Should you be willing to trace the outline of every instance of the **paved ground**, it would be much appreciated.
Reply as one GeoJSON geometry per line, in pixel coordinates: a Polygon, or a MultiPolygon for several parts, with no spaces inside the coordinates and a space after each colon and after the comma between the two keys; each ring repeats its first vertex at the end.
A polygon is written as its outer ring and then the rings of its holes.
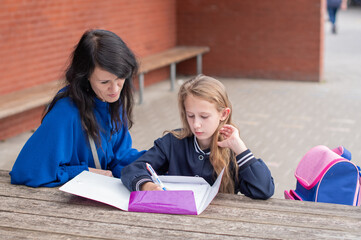
{"type": "MultiPolygon", "coordinates": [[[[294,171],[300,159],[312,146],[323,144],[332,148],[342,144],[353,153],[353,161],[361,166],[361,18],[361,7],[340,12],[338,19],[339,34],[331,35],[329,22],[325,23],[325,63],[324,78],[321,83],[243,79],[220,79],[227,88],[234,107],[234,121],[240,128],[242,138],[255,155],[263,159],[270,168],[276,184],[276,192],[274,197],[283,198],[283,190],[295,187],[294,171]]],[[[152,146],[153,140],[161,136],[163,130],[176,128],[180,126],[175,92],[169,92],[169,83],[167,81],[145,88],[145,104],[135,107],[135,124],[131,131],[135,148],[146,149],[152,146]]],[[[25,133],[19,136],[0,143],[1,169],[11,169],[12,164],[24,143],[32,133],[25,133]],[[5,163],[3,159],[11,159],[5,163]]],[[[180,84],[183,79],[177,79],[180,84]]]]}

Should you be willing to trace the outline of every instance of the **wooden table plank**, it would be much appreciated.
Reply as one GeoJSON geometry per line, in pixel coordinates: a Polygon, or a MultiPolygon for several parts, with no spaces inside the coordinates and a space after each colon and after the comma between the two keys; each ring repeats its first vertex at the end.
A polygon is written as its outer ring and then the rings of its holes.
{"type": "Polygon", "coordinates": [[[266,224],[308,228],[313,228],[340,231],[346,231],[352,233],[356,229],[361,229],[361,222],[357,218],[342,216],[331,216],[325,217],[325,215],[317,214],[311,212],[307,213],[299,213],[290,211],[286,212],[275,209],[269,209],[265,210],[253,208],[253,209],[229,207],[224,206],[210,205],[199,217],[225,219],[228,221],[242,221],[249,222],[266,224]]]}
{"type": "MultiPolygon", "coordinates": [[[[309,214],[333,217],[335,216],[347,218],[351,218],[357,221],[361,221],[361,208],[357,207],[333,204],[307,202],[303,202],[279,199],[259,200],[251,199],[241,195],[223,194],[218,194],[211,204],[212,206],[215,205],[245,209],[255,209],[267,211],[270,210],[277,211],[278,213],[291,214],[298,213],[305,214],[309,214]]],[[[70,202],[73,198],[74,204],[84,204],[85,200],[87,204],[94,204],[94,201],[88,201],[83,198],[79,198],[61,191],[56,188],[35,188],[19,185],[10,185],[8,176],[6,180],[0,176],[0,196],[9,196],[23,198],[45,200],[59,202],[70,202]]]]}
{"type": "MultiPolygon", "coordinates": [[[[280,199],[258,200],[251,199],[242,195],[224,194],[219,193],[216,198],[212,201],[211,205],[216,205],[239,208],[258,209],[262,209],[267,210],[271,209],[282,212],[292,212],[320,214],[324,215],[335,216],[353,217],[353,218],[361,220],[361,208],[357,207],[334,204],[307,202],[303,202],[280,199]]],[[[8,171],[0,170],[0,183],[6,183],[4,184],[0,184],[0,195],[9,196],[15,196],[27,198],[43,200],[60,201],[67,200],[65,196],[73,196],[58,190],[58,188],[33,188],[21,185],[12,185],[8,184],[10,181],[8,171]]]]}
{"type": "MultiPolygon", "coordinates": [[[[321,203],[305,202],[293,201],[280,199],[258,200],[254,200],[241,195],[223,194],[218,194],[216,198],[212,201],[211,205],[216,205],[239,208],[256,209],[268,210],[272,209],[278,212],[302,213],[306,214],[311,213],[317,215],[317,214],[326,215],[331,217],[336,216],[349,218],[351,217],[358,221],[361,221],[361,208],[357,207],[334,204],[321,203]]],[[[69,198],[74,196],[61,191],[56,188],[33,188],[20,185],[12,185],[8,184],[10,180],[8,173],[5,171],[0,171],[0,181],[7,184],[0,184],[0,195],[43,200],[56,201],[68,201],[69,198]]],[[[85,199],[81,198],[76,198],[80,205],[85,199]]]]}
{"type": "Polygon", "coordinates": [[[33,188],[10,184],[8,172],[0,170],[0,232],[9,237],[17,238],[31,232],[34,239],[37,234],[54,235],[51,239],[63,239],[64,234],[81,238],[91,238],[118,239],[122,236],[126,239],[188,239],[247,239],[251,238],[266,239],[272,238],[277,239],[360,239],[360,233],[354,229],[361,229],[360,207],[294,201],[277,199],[261,200],[253,200],[241,195],[218,194],[209,207],[199,216],[176,215],[126,212],[104,204],[62,192],[56,188],[33,188]]]}
{"type": "MultiPolygon", "coordinates": [[[[18,223],[18,228],[24,230],[39,231],[44,232],[44,228],[47,232],[59,234],[64,233],[84,237],[106,239],[183,239],[220,239],[219,235],[204,233],[180,230],[170,230],[167,225],[157,227],[159,228],[149,227],[147,224],[142,226],[132,225],[133,221],[127,222],[129,224],[102,222],[97,221],[97,218],[92,221],[86,221],[79,219],[63,218],[48,216],[27,214],[2,212],[2,215],[0,219],[0,226],[5,227],[13,227],[14,222],[18,223]]],[[[243,239],[238,237],[226,235],[222,235],[222,239],[243,239]]]]}
{"type": "Polygon", "coordinates": [[[228,206],[232,206],[237,208],[262,209],[267,210],[272,209],[276,211],[284,212],[301,213],[306,213],[319,214],[332,217],[333,216],[347,217],[351,217],[357,219],[357,221],[361,221],[361,208],[359,207],[344,205],[324,203],[319,203],[304,201],[295,201],[283,199],[276,199],[272,198],[265,201],[263,200],[256,200],[243,196],[237,196],[230,194],[218,194],[216,198],[212,201],[212,205],[228,206]],[[234,199],[238,198],[239,200],[234,199]]]}
{"type": "MultiPolygon", "coordinates": [[[[312,227],[316,224],[321,225],[317,228],[332,229],[342,231],[352,231],[356,228],[361,228],[361,220],[360,222],[357,215],[347,215],[337,216],[329,214],[327,218],[320,211],[298,212],[291,209],[288,211],[280,210],[276,208],[257,208],[250,206],[250,208],[243,206],[241,201],[238,199],[234,199],[234,201],[240,201],[239,207],[229,206],[222,206],[211,204],[199,217],[215,219],[216,218],[226,219],[232,221],[243,221],[268,224],[274,224],[275,220],[279,224],[285,225],[287,226],[312,227]]],[[[51,202],[56,202],[64,204],[63,208],[69,205],[81,205],[76,207],[81,209],[85,206],[90,207],[86,211],[91,211],[93,207],[95,210],[101,209],[105,211],[122,211],[113,207],[94,201],[64,193],[59,191],[61,195],[51,193],[52,199],[48,199],[44,197],[35,198],[37,203],[39,200],[51,202]]],[[[25,194],[20,197],[26,200],[25,208],[29,202],[32,202],[30,198],[25,194]]],[[[17,203],[18,204],[21,202],[18,196],[13,197],[19,201],[11,200],[9,204],[17,203]]],[[[4,204],[9,197],[0,197],[0,198],[4,204]]],[[[13,192],[12,187],[9,192],[13,192]]],[[[296,202],[292,204],[298,205],[298,203],[296,202]]],[[[31,192],[35,189],[30,188],[31,192]]],[[[27,190],[26,186],[23,190],[27,190]]],[[[16,204],[13,208],[15,209],[16,204]]]]}
{"type": "Polygon", "coordinates": [[[71,204],[64,203],[60,203],[55,204],[51,201],[43,201],[5,197],[0,197],[1,204],[0,211],[11,211],[12,213],[47,216],[92,222],[93,221],[111,224],[115,224],[128,225],[131,229],[135,226],[140,227],[145,226],[156,229],[162,229],[166,225],[168,230],[177,231],[195,232],[201,234],[210,234],[217,235],[219,232],[219,228],[226,229],[229,236],[248,237],[259,237],[263,238],[270,237],[275,238],[284,237],[291,238],[295,232],[301,232],[310,237],[317,237],[321,235],[335,238],[348,236],[349,238],[356,237],[354,229],[360,226],[359,223],[354,223],[350,220],[339,218],[329,221],[329,219],[313,219],[312,214],[305,216],[300,221],[300,214],[295,214],[293,220],[286,216],[279,218],[276,211],[266,213],[259,210],[244,211],[244,209],[227,208],[218,206],[211,206],[200,216],[169,215],[165,214],[135,213],[126,212],[116,209],[103,208],[103,204],[99,203],[99,206],[81,205],[75,206],[71,204]],[[308,219],[311,223],[306,223],[308,219]],[[348,226],[344,229],[342,226],[348,226]]]}
{"type": "Polygon", "coordinates": [[[10,178],[9,171],[4,170],[0,170],[0,182],[10,182],[10,178]]]}
{"type": "MultiPolygon", "coordinates": [[[[63,233],[62,234],[52,233],[40,231],[25,230],[17,228],[7,227],[1,227],[0,225],[0,235],[2,240],[24,239],[28,239],[47,240],[80,240],[93,239],[88,237],[82,237],[74,235],[71,235],[63,233]]],[[[99,238],[93,238],[94,239],[101,239],[99,238]]]]}

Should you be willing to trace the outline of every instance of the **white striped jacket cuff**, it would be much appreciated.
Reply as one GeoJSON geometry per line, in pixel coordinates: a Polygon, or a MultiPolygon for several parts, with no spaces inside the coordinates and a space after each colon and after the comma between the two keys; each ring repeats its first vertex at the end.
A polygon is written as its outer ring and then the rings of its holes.
{"type": "Polygon", "coordinates": [[[249,151],[246,155],[242,157],[238,160],[237,161],[238,167],[240,168],[245,164],[255,158],[252,152],[249,151]]]}
{"type": "Polygon", "coordinates": [[[140,191],[140,187],[143,183],[147,182],[151,182],[151,180],[147,178],[142,178],[144,179],[140,179],[136,184],[135,189],[136,191],[140,191]]]}

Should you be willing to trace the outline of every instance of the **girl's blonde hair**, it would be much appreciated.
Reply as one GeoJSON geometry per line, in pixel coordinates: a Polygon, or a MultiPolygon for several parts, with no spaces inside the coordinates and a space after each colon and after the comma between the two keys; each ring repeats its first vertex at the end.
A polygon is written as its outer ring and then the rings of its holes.
{"type": "Polygon", "coordinates": [[[218,146],[217,142],[223,140],[223,137],[219,133],[220,128],[225,124],[235,125],[231,122],[232,111],[232,107],[224,86],[221,82],[211,77],[207,76],[201,74],[183,83],[178,94],[178,102],[181,120],[183,127],[181,131],[170,131],[174,136],[180,139],[191,136],[193,134],[188,123],[184,103],[187,96],[191,94],[196,97],[200,98],[214,104],[218,112],[220,112],[227,108],[231,110],[227,118],[220,123],[212,138],[210,149],[211,150],[210,157],[210,161],[216,174],[219,175],[224,167],[225,170],[220,188],[220,192],[229,193],[234,193],[235,189],[234,177],[237,177],[238,167],[235,155],[229,148],[222,148],[218,146]]]}

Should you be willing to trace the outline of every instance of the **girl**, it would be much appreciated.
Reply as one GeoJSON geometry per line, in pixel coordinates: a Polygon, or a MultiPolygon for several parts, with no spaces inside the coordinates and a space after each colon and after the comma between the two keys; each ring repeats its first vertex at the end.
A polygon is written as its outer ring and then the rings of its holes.
{"type": "Polygon", "coordinates": [[[153,183],[144,163],[149,163],[160,174],[191,176],[203,177],[211,186],[220,172],[225,168],[219,192],[228,193],[236,193],[240,192],[251,198],[264,199],[270,198],[274,192],[274,184],[270,171],[261,159],[256,159],[240,138],[238,129],[231,122],[232,108],[224,86],[218,80],[203,75],[199,75],[183,84],[179,91],[178,100],[183,129],[175,130],[156,140],[153,147],[136,161],[126,167],[122,171],[122,181],[129,190],[138,191],[161,190],[159,186],[153,183]]]}
{"type": "Polygon", "coordinates": [[[110,31],[102,30],[90,30],[83,34],[72,55],[71,61],[65,75],[67,86],[56,95],[47,109],[40,126],[27,142],[21,151],[10,173],[12,184],[23,184],[34,187],[44,186],[51,187],[63,184],[84,170],[115,177],[120,177],[121,169],[142,155],[144,153],[131,148],[132,141],[128,129],[133,125],[132,114],[133,105],[132,84],[132,78],[136,74],[138,66],[134,55],[120,37],[110,31]],[[101,169],[95,169],[96,154],[98,156],[101,169]],[[96,143],[97,149],[93,148],[94,152],[94,158],[91,149],[89,141],[96,143]]]}

